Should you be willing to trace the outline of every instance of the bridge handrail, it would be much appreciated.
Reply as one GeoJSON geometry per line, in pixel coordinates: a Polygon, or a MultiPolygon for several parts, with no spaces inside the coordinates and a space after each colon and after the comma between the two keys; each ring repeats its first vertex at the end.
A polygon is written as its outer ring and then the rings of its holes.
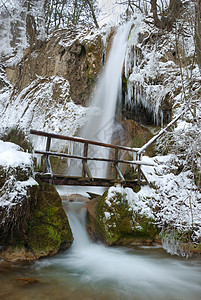
{"type": "Polygon", "coordinates": [[[117,163],[121,163],[137,165],[152,166],[156,166],[156,164],[147,162],[146,161],[142,162],[144,161],[134,160],[130,161],[126,160],[122,160],[110,159],[92,157],[86,157],[74,155],[67,154],[63,153],[59,153],[50,151],[45,151],[35,150],[34,153],[37,154],[52,156],[68,158],[71,158],[83,160],[89,160],[93,161],[93,160],[97,161],[101,161],[117,163]]]}
{"type": "Polygon", "coordinates": [[[30,132],[30,134],[41,136],[58,139],[65,140],[73,141],[76,142],[85,143],[93,145],[100,146],[117,149],[122,150],[130,151],[132,152],[136,152],[136,153],[142,149],[140,148],[134,148],[122,146],[109,144],[104,143],[90,140],[78,137],[71,137],[57,134],[44,132],[45,131],[40,131],[31,129],[30,132]]]}

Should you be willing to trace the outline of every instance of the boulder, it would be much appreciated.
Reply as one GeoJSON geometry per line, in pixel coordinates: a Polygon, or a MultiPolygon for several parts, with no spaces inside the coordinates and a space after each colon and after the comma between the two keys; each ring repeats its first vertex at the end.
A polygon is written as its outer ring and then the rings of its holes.
{"type": "Polygon", "coordinates": [[[42,257],[54,255],[61,250],[67,249],[73,243],[73,238],[67,216],[62,206],[62,202],[60,197],[54,186],[47,183],[37,182],[33,177],[33,168],[31,155],[22,151],[22,148],[12,143],[4,142],[0,141],[1,154],[0,163],[0,253],[0,257],[8,261],[30,261],[38,259],[42,257]]]}
{"type": "MultiPolygon", "coordinates": [[[[30,187],[28,192],[29,196],[24,198],[27,200],[26,205],[22,207],[22,212],[16,204],[16,206],[12,213],[12,217],[20,214],[21,218],[16,222],[12,228],[12,237],[11,234],[11,230],[7,231],[6,239],[1,239],[2,248],[0,251],[0,257],[8,261],[29,261],[36,260],[42,257],[55,255],[58,251],[66,249],[70,247],[73,241],[72,233],[69,224],[68,219],[62,206],[61,199],[54,186],[44,183],[39,182],[39,185],[30,187]],[[23,216],[21,215],[23,210],[23,216]]],[[[9,220],[9,214],[7,218],[12,227],[12,220],[9,220]]],[[[4,230],[4,224],[1,223],[2,230],[4,230]]]]}
{"type": "Polygon", "coordinates": [[[157,238],[158,230],[154,224],[152,219],[147,217],[145,214],[135,213],[132,208],[128,203],[127,194],[121,191],[121,192],[112,187],[101,196],[91,200],[87,206],[87,227],[89,234],[92,239],[96,241],[100,241],[108,245],[119,245],[150,244],[154,242],[157,238]]]}

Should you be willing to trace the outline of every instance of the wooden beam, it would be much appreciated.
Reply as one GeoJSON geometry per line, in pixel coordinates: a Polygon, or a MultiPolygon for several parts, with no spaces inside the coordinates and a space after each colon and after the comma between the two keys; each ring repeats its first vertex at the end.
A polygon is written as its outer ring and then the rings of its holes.
{"type": "MultiPolygon", "coordinates": [[[[124,180],[126,181],[112,179],[98,178],[93,178],[95,179],[91,180],[88,178],[74,177],[70,176],[54,175],[53,174],[52,178],[50,174],[43,174],[37,173],[35,178],[39,177],[41,181],[45,182],[49,182],[50,178],[52,180],[52,184],[57,185],[70,185],[75,186],[73,185],[80,186],[97,186],[108,187],[116,185],[114,184],[119,184],[125,187],[127,187],[134,188],[137,184],[137,180],[124,180]]],[[[141,185],[145,185],[147,183],[145,182],[141,182],[141,185]]]]}
{"type": "MultiPolygon", "coordinates": [[[[86,170],[85,163],[87,163],[87,159],[83,159],[82,162],[82,177],[85,178],[87,173],[86,170]]],[[[87,157],[88,153],[88,143],[84,143],[84,149],[83,153],[84,157],[87,157]]]]}
{"type": "Polygon", "coordinates": [[[115,155],[114,170],[114,179],[117,179],[117,176],[118,172],[116,168],[118,165],[118,151],[120,150],[116,149],[115,150],[115,155]]]}
{"type": "Polygon", "coordinates": [[[134,148],[122,146],[115,145],[109,144],[104,143],[95,141],[89,140],[83,138],[77,137],[72,137],[61,135],[50,133],[45,132],[31,129],[30,132],[30,134],[32,134],[40,136],[49,137],[57,139],[67,140],[72,141],[83,143],[87,143],[93,145],[101,146],[106,147],[123,150],[134,152],[138,152],[141,148],[134,148]]]}
{"type": "Polygon", "coordinates": [[[83,162],[83,164],[84,170],[88,177],[89,178],[92,180],[94,180],[91,173],[89,168],[87,162],[83,162]]]}
{"type": "Polygon", "coordinates": [[[120,160],[116,161],[115,159],[110,159],[100,158],[92,157],[94,158],[80,156],[67,154],[63,153],[41,151],[39,150],[35,150],[34,153],[39,154],[43,154],[41,155],[47,154],[51,156],[62,157],[70,158],[75,159],[85,160],[96,161],[102,161],[116,163],[116,162],[121,163],[129,164],[134,165],[139,165],[152,166],[156,166],[156,164],[140,161],[135,160],[137,161],[120,160]]]}
{"type": "Polygon", "coordinates": [[[44,156],[44,173],[51,173],[52,175],[52,170],[50,161],[49,156],[47,153],[50,149],[51,141],[51,137],[48,136],[47,138],[46,147],[46,154],[42,155],[44,156]]]}

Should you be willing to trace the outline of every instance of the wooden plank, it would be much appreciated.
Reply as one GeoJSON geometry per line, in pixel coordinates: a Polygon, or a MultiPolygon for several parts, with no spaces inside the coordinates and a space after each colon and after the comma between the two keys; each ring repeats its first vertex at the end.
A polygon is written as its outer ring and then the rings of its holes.
{"type": "Polygon", "coordinates": [[[134,148],[122,146],[109,144],[104,143],[95,141],[89,140],[83,138],[77,137],[72,137],[61,135],[50,133],[45,132],[31,129],[30,132],[30,134],[38,135],[40,136],[49,137],[57,139],[67,140],[82,143],[88,143],[88,144],[111,148],[123,150],[134,152],[136,152],[140,151],[141,148],[134,148]]]}
{"type": "MultiPolygon", "coordinates": [[[[51,174],[41,174],[37,173],[36,178],[37,176],[44,182],[49,182],[50,178],[52,180],[52,184],[57,185],[64,185],[91,186],[97,186],[108,187],[112,186],[116,184],[119,184],[126,187],[130,187],[132,188],[136,186],[137,184],[137,180],[126,180],[124,181],[112,179],[98,178],[94,178],[94,180],[93,181],[88,178],[74,177],[71,176],[67,177],[68,176],[53,175],[51,178],[51,174]]],[[[141,185],[147,184],[146,183],[146,182],[142,182],[141,185]]]]}
{"type": "Polygon", "coordinates": [[[43,154],[41,155],[47,154],[51,156],[63,157],[77,159],[84,160],[84,159],[92,161],[101,161],[117,163],[123,163],[135,165],[155,166],[156,166],[156,164],[152,164],[147,162],[140,161],[136,161],[120,160],[116,161],[115,159],[110,159],[100,158],[92,157],[94,158],[80,156],[67,154],[63,153],[50,152],[35,150],[34,153],[39,154],[43,154]]]}

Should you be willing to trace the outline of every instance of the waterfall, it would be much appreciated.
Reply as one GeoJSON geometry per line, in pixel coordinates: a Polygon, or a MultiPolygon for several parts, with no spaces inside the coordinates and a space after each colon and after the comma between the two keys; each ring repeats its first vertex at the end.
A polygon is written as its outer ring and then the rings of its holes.
{"type": "MultiPolygon", "coordinates": [[[[127,41],[131,23],[129,22],[124,25],[120,26],[114,38],[111,50],[102,75],[99,81],[92,100],[91,106],[96,107],[99,115],[92,118],[88,122],[80,133],[82,137],[89,139],[103,142],[107,143],[111,143],[116,108],[118,99],[121,94],[121,76],[126,50],[127,41]]],[[[99,177],[106,177],[107,168],[106,164],[98,163],[94,164],[90,164],[91,173],[96,172],[99,177]]],[[[109,155],[109,151],[103,149],[99,149],[97,154],[97,147],[95,148],[91,147],[90,149],[98,155],[107,158],[109,155]]]]}
{"type": "Polygon", "coordinates": [[[93,286],[93,297],[85,297],[79,296],[80,299],[98,298],[111,299],[158,299],[178,299],[178,293],[181,299],[192,299],[192,292],[198,295],[195,299],[200,299],[200,268],[194,270],[187,268],[181,260],[175,260],[167,256],[156,248],[147,247],[133,250],[129,249],[116,247],[107,247],[101,244],[92,243],[87,236],[85,219],[86,209],[83,203],[67,203],[65,200],[63,203],[66,208],[74,238],[73,246],[64,253],[47,260],[50,264],[51,270],[55,267],[63,280],[69,276],[70,280],[70,284],[74,284],[78,279],[79,285],[75,287],[82,291],[82,284],[87,285],[87,289],[93,286]],[[101,297],[103,291],[105,296],[101,297]]]}
{"type": "MultiPolygon", "coordinates": [[[[88,246],[90,242],[86,229],[86,220],[85,222],[86,216],[86,207],[85,209],[86,204],[84,202],[84,204],[79,202],[75,202],[73,203],[69,203],[66,208],[67,210],[68,216],[72,231],[74,237],[73,248],[80,248],[88,246]]],[[[63,202],[64,206],[65,208],[65,202],[64,204],[63,202]]]]}

